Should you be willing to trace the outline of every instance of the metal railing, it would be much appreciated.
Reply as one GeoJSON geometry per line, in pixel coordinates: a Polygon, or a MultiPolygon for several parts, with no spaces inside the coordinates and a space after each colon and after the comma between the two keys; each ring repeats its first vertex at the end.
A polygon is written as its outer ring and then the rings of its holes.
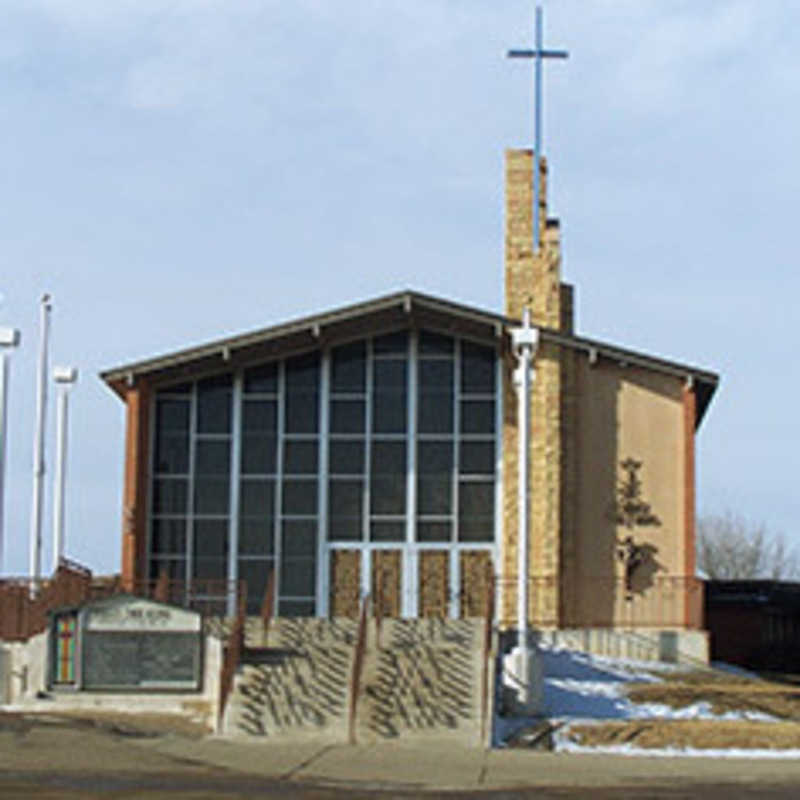
{"type": "Polygon", "coordinates": [[[219,722],[218,727],[221,727],[226,705],[234,684],[235,676],[240,664],[242,652],[244,648],[246,609],[246,593],[242,592],[238,598],[237,613],[224,653],[220,673],[218,718],[219,722]]]}
{"type": "Polygon", "coordinates": [[[359,694],[366,652],[368,611],[370,603],[370,598],[368,594],[362,599],[351,674],[348,731],[348,740],[351,745],[356,744],[356,720],[359,694]]]}
{"type": "Polygon", "coordinates": [[[485,604],[485,616],[482,659],[481,694],[481,713],[480,742],[483,746],[487,741],[487,728],[490,716],[489,700],[490,682],[490,667],[493,654],[492,642],[493,638],[495,609],[495,577],[490,566],[488,570],[485,604]]]}

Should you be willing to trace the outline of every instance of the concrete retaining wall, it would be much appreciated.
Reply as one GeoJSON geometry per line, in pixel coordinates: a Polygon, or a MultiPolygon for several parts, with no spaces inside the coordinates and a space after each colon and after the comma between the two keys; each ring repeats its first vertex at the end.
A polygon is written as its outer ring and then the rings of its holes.
{"type": "Polygon", "coordinates": [[[88,710],[113,712],[178,714],[215,730],[220,688],[219,682],[223,651],[223,641],[212,635],[205,636],[202,686],[200,692],[114,692],[75,691],[68,689],[48,690],[46,685],[47,643],[48,633],[41,633],[25,642],[0,645],[0,698],[5,705],[19,710],[56,712],[70,710],[88,710]],[[7,667],[6,696],[2,697],[3,659],[7,667]]]}
{"type": "Polygon", "coordinates": [[[700,667],[708,665],[710,656],[708,631],[686,630],[641,629],[634,631],[623,631],[611,628],[585,628],[542,631],[538,634],[542,643],[554,647],[560,647],[602,656],[677,663],[700,667]]]}

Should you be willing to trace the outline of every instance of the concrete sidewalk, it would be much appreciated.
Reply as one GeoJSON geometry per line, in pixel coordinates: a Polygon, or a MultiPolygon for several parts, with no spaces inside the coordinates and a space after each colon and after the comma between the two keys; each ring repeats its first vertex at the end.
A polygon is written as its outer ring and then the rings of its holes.
{"type": "Polygon", "coordinates": [[[353,746],[304,741],[293,743],[264,741],[255,743],[216,738],[193,740],[174,737],[138,740],[136,744],[174,758],[228,769],[240,773],[291,781],[363,788],[407,790],[486,790],[527,787],[596,787],[668,785],[674,787],[705,784],[760,785],[800,785],[800,763],[790,760],[766,760],[642,757],[557,754],[518,749],[481,750],[435,740],[413,744],[385,743],[367,746],[353,746]]]}

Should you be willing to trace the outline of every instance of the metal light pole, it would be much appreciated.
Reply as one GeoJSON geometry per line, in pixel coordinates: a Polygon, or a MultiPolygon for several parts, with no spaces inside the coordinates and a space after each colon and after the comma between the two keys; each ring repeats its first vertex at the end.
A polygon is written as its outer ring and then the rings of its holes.
{"type": "Polygon", "coordinates": [[[529,310],[526,306],[523,310],[522,326],[511,330],[513,352],[517,359],[517,367],[514,373],[514,381],[517,389],[518,449],[518,489],[517,644],[505,658],[504,670],[513,677],[518,711],[527,714],[540,713],[542,698],[542,685],[541,664],[529,635],[528,619],[529,605],[529,560],[530,532],[529,528],[530,498],[529,452],[530,444],[530,410],[533,363],[538,347],[538,329],[531,327],[529,310]]]}
{"type": "Polygon", "coordinates": [[[0,574],[2,574],[3,566],[4,540],[4,479],[7,448],[7,412],[9,369],[7,350],[18,346],[20,339],[20,334],[18,330],[12,328],[2,327],[0,331],[0,574]]]}
{"type": "Polygon", "coordinates": [[[68,396],[71,386],[77,381],[78,373],[77,369],[72,367],[55,367],[53,376],[58,387],[57,410],[57,448],[54,492],[53,543],[53,574],[57,570],[64,553],[64,511],[66,476],[67,441],[68,423],[68,396]]]}
{"type": "Polygon", "coordinates": [[[38,361],[36,409],[36,422],[33,453],[33,491],[30,536],[30,555],[29,570],[31,595],[37,594],[41,570],[41,541],[43,482],[45,467],[45,435],[47,388],[47,371],[49,332],[49,316],[52,307],[49,294],[44,294],[41,299],[40,312],[40,341],[38,361]]]}

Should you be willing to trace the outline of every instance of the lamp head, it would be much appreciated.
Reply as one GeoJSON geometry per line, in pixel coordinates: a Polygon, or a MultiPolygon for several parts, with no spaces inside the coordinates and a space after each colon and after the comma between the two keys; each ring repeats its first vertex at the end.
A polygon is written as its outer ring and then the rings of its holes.
{"type": "Polygon", "coordinates": [[[71,384],[76,382],[78,377],[78,371],[75,367],[56,366],[53,371],[53,377],[56,383],[65,384],[71,384]]]}
{"type": "Polygon", "coordinates": [[[9,347],[15,347],[19,345],[20,339],[20,333],[18,329],[7,327],[0,327],[0,346],[9,347]]]}

